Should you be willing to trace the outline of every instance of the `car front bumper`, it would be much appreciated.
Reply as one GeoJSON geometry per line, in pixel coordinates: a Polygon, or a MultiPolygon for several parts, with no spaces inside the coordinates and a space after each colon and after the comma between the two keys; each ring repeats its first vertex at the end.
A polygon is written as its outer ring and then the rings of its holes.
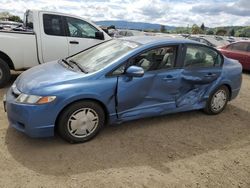
{"type": "Polygon", "coordinates": [[[53,111],[51,109],[50,104],[40,105],[21,104],[16,102],[16,98],[12,92],[10,88],[9,90],[3,102],[4,102],[5,110],[6,110],[9,122],[9,125],[31,137],[49,137],[54,136],[55,118],[53,111]]]}

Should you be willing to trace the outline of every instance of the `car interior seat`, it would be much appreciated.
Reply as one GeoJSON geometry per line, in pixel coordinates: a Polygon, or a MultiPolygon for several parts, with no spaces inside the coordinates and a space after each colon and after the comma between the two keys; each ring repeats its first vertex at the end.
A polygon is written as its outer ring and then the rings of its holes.
{"type": "Polygon", "coordinates": [[[139,62],[138,65],[144,69],[144,71],[146,71],[150,70],[150,69],[154,63],[154,60],[155,54],[153,51],[152,53],[148,53],[146,57],[142,58],[139,62]]]}
{"type": "Polygon", "coordinates": [[[161,69],[168,68],[172,67],[174,59],[174,54],[173,49],[169,49],[165,54],[161,62],[158,67],[158,69],[161,69]]]}

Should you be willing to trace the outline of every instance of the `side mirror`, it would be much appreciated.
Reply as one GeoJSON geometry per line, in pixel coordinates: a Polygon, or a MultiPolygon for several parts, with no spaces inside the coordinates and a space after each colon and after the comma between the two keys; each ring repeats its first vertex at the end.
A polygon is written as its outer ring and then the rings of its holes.
{"type": "Polygon", "coordinates": [[[95,38],[100,40],[104,40],[105,38],[104,37],[104,33],[100,31],[96,31],[98,32],[95,32],[95,38]]]}
{"type": "Polygon", "coordinates": [[[132,66],[128,67],[126,71],[126,75],[130,77],[142,77],[144,74],[144,69],[141,67],[135,66],[132,66]]]}

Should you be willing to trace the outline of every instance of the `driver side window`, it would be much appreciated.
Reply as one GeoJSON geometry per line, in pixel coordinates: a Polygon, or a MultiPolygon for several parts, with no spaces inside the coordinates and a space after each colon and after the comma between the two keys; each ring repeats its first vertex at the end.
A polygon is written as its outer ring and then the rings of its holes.
{"type": "Polygon", "coordinates": [[[69,35],[70,37],[87,38],[95,38],[95,32],[99,31],[98,30],[88,23],[82,20],[74,18],[68,17],[66,17],[68,29],[69,31],[69,35]]]}
{"type": "Polygon", "coordinates": [[[129,65],[133,65],[138,66],[143,68],[145,72],[148,71],[158,70],[163,69],[169,69],[174,67],[176,56],[176,49],[178,49],[174,46],[169,46],[171,47],[163,47],[157,48],[144,52],[132,59],[131,64],[129,65]]]}
{"type": "Polygon", "coordinates": [[[144,72],[156,70],[167,69],[173,68],[175,65],[176,56],[177,48],[176,46],[170,46],[168,47],[163,47],[157,48],[141,53],[133,58],[127,63],[125,63],[119,67],[114,71],[113,71],[112,75],[120,75],[124,73],[127,67],[132,65],[142,67],[144,70],[144,72]]]}

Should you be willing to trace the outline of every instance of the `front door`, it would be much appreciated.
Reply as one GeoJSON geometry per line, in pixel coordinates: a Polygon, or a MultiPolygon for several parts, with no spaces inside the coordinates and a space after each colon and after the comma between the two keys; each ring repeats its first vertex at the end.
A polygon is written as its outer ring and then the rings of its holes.
{"type": "Polygon", "coordinates": [[[118,77],[117,100],[118,104],[117,109],[119,118],[128,120],[129,119],[134,119],[142,117],[151,116],[162,114],[170,110],[176,108],[175,97],[178,93],[180,85],[180,75],[181,69],[175,69],[175,62],[177,62],[177,46],[167,46],[153,49],[142,53],[137,56],[130,61],[130,65],[134,65],[139,66],[143,68],[145,73],[143,77],[139,78],[130,78],[125,75],[118,77]]]}
{"type": "Polygon", "coordinates": [[[66,29],[68,34],[67,40],[69,47],[69,55],[72,55],[77,53],[92,46],[100,43],[104,41],[103,40],[97,39],[95,37],[95,33],[99,30],[89,23],[83,20],[82,20],[75,18],[69,17],[65,17],[66,21],[66,29]]]}

